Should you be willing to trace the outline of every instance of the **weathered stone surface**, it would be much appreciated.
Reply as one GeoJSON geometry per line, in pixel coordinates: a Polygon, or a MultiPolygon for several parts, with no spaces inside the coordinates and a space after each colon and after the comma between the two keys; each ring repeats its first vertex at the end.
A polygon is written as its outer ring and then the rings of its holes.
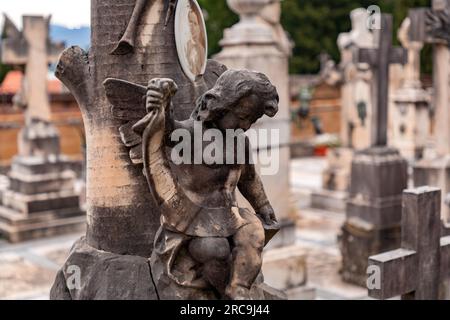
{"type": "Polygon", "coordinates": [[[152,280],[148,259],[142,257],[125,255],[120,255],[98,250],[88,245],[86,239],[83,237],[75,243],[64,266],[58,273],[50,294],[51,300],[154,300],[158,299],[152,280]],[[76,283],[69,278],[73,275],[72,270],[80,270],[80,289],[70,289],[68,285],[76,283]],[[80,269],[72,269],[74,267],[80,269]]]}

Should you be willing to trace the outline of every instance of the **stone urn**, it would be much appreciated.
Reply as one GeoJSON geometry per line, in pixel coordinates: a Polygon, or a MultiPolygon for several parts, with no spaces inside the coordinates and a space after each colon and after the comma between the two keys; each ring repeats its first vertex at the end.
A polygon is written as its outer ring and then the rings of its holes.
{"type": "Polygon", "coordinates": [[[246,17],[246,18],[250,18],[255,17],[258,13],[260,11],[268,4],[269,4],[270,0],[227,0],[227,3],[231,10],[243,18],[246,17]]]}
{"type": "Polygon", "coordinates": [[[240,16],[240,22],[235,25],[231,28],[224,31],[224,38],[221,42],[221,45],[241,44],[243,42],[248,42],[265,44],[274,42],[272,31],[268,26],[260,22],[257,18],[262,9],[269,4],[272,0],[227,0],[227,3],[231,10],[240,16]]]}

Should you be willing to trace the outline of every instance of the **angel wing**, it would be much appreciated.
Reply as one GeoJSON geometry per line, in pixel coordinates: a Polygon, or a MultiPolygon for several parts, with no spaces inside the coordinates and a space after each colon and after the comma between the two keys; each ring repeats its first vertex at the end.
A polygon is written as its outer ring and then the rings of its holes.
{"type": "MultiPolygon", "coordinates": [[[[147,88],[144,86],[123,80],[112,78],[107,78],[104,83],[107,98],[112,106],[112,113],[115,118],[125,122],[125,124],[119,127],[119,131],[121,139],[124,144],[129,150],[130,159],[135,164],[143,164],[142,151],[142,137],[135,133],[132,128],[139,120],[146,116],[145,103],[147,88]]],[[[203,78],[208,89],[212,88],[215,84],[217,80],[227,69],[223,64],[213,60],[208,60],[206,71],[203,78]]]]}
{"type": "Polygon", "coordinates": [[[132,126],[146,115],[145,104],[146,87],[141,85],[118,79],[108,78],[103,83],[108,101],[112,104],[112,113],[115,118],[126,122],[125,124],[119,127],[119,131],[121,139],[124,144],[129,150],[130,158],[134,164],[139,164],[143,162],[141,146],[142,138],[132,130],[132,126]]]}

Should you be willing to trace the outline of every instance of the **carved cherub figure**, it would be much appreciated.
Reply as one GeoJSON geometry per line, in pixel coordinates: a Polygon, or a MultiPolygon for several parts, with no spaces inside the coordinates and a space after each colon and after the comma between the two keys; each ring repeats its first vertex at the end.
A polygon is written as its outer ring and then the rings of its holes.
{"type": "MultiPolygon", "coordinates": [[[[171,99],[177,89],[176,85],[171,79],[155,79],[149,82],[146,95],[146,115],[131,128],[142,140],[144,170],[155,199],[161,207],[161,226],[155,239],[155,244],[151,261],[152,273],[161,298],[175,298],[170,292],[171,282],[175,284],[178,298],[205,298],[204,294],[181,293],[209,290],[218,298],[241,299],[251,299],[250,291],[261,270],[262,260],[261,256],[264,246],[279,229],[274,211],[267,198],[261,181],[250,159],[251,150],[248,138],[242,133],[264,115],[274,117],[278,110],[278,95],[276,89],[263,74],[245,70],[229,70],[222,74],[214,87],[200,97],[190,119],[176,122],[171,116],[171,99]],[[245,159],[244,163],[222,164],[228,162],[195,164],[190,161],[175,165],[171,159],[171,150],[174,145],[170,138],[173,132],[180,129],[190,133],[194,146],[195,130],[200,127],[202,131],[215,130],[225,135],[228,130],[242,130],[238,136],[244,140],[245,159]],[[254,208],[255,213],[237,204],[236,187],[254,208]]],[[[230,148],[221,143],[218,149],[223,148],[223,158],[238,159],[239,143],[230,148]]],[[[191,148],[191,159],[195,159],[195,153],[203,151],[206,146],[221,142],[214,140],[210,142],[201,142],[202,148],[191,148]]],[[[111,83],[109,79],[105,85],[111,97],[111,83]]]]}

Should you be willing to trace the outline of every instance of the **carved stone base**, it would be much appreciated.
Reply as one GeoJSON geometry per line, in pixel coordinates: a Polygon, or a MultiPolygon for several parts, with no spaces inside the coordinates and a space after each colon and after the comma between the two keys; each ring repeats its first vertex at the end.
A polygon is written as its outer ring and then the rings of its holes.
{"type": "Polygon", "coordinates": [[[7,187],[1,193],[2,199],[0,203],[0,230],[10,242],[18,242],[43,237],[66,233],[84,231],[86,223],[85,213],[80,208],[79,196],[74,188],[76,175],[72,169],[72,162],[61,156],[39,156],[19,156],[14,158],[8,178],[9,182],[7,187]]]}
{"type": "MultiPolygon", "coordinates": [[[[179,286],[175,287],[167,282],[165,286],[159,281],[159,293],[155,288],[154,281],[155,269],[152,276],[149,259],[137,256],[120,255],[98,250],[88,245],[83,236],[75,243],[63,268],[58,272],[50,294],[50,299],[55,300],[153,300],[193,299],[197,300],[216,299],[214,292],[199,294],[199,291],[185,289],[181,291],[179,286]],[[75,275],[80,275],[78,283],[75,275]]],[[[277,290],[270,287],[262,282],[261,276],[252,290],[252,298],[260,300],[273,300],[286,299],[285,295],[277,290]]]]}
{"type": "Polygon", "coordinates": [[[366,271],[368,264],[368,257],[400,246],[400,233],[402,202],[401,197],[403,190],[407,188],[407,164],[396,149],[382,148],[373,148],[356,153],[352,163],[351,182],[347,204],[346,217],[339,240],[343,257],[342,276],[345,281],[365,286],[367,276],[366,271]]]}
{"type": "Polygon", "coordinates": [[[370,256],[385,252],[399,247],[401,240],[401,229],[400,225],[388,228],[380,229],[376,229],[373,224],[367,223],[358,219],[351,219],[342,226],[341,233],[338,240],[340,245],[342,256],[342,261],[341,276],[344,281],[360,286],[366,287],[368,260],[370,256]]]}

